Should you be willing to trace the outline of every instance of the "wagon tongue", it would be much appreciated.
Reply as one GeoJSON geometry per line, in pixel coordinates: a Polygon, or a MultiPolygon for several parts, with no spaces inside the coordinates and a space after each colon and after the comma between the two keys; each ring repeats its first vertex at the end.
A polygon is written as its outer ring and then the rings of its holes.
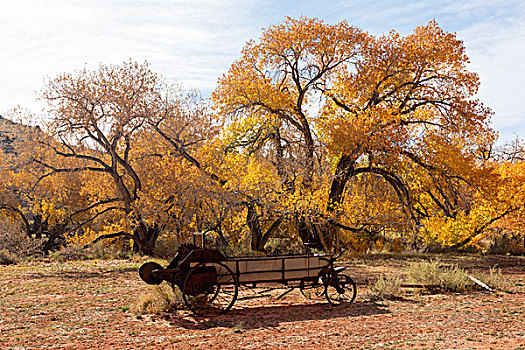
{"type": "Polygon", "coordinates": [[[139,268],[139,275],[143,281],[147,283],[152,285],[156,285],[160,284],[163,280],[157,276],[156,275],[157,270],[163,270],[163,268],[160,264],[153,262],[148,262],[144,264],[139,268]]]}

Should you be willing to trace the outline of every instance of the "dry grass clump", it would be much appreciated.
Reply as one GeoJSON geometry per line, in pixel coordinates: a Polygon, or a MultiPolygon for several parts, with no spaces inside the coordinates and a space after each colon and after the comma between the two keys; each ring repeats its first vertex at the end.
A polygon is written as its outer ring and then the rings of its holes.
{"type": "Polygon", "coordinates": [[[0,249],[0,265],[9,265],[18,263],[19,259],[17,255],[13,253],[6,249],[0,249]]]}
{"type": "Polygon", "coordinates": [[[43,256],[43,243],[42,239],[29,238],[20,228],[13,224],[12,224],[5,220],[0,220],[0,263],[5,264],[17,263],[19,261],[25,258],[32,257],[38,257],[43,256]]]}
{"type": "Polygon", "coordinates": [[[475,284],[468,276],[465,270],[456,265],[448,266],[443,265],[441,262],[434,260],[415,263],[411,265],[408,270],[408,280],[413,283],[431,286],[435,286],[435,289],[452,292],[466,292],[472,290],[475,284]]]}
{"type": "Polygon", "coordinates": [[[379,279],[375,283],[369,287],[368,295],[370,300],[392,300],[400,298],[400,292],[401,282],[399,276],[389,276],[381,275],[379,279]]]}
{"type": "Polygon", "coordinates": [[[499,267],[491,267],[488,273],[477,273],[473,276],[487,285],[492,289],[507,292],[512,292],[514,286],[510,280],[503,275],[499,267]]]}
{"type": "Polygon", "coordinates": [[[182,296],[178,288],[172,288],[167,284],[160,284],[162,285],[151,286],[147,292],[138,298],[132,308],[135,313],[140,315],[149,314],[156,314],[164,312],[168,312],[174,308],[180,306],[183,302],[182,296]]]}
{"type": "Polygon", "coordinates": [[[101,241],[87,248],[81,245],[75,244],[71,244],[49,254],[50,259],[53,261],[62,262],[76,260],[94,260],[129,259],[133,258],[133,252],[129,249],[124,249],[120,246],[111,244],[111,242],[101,241]]]}

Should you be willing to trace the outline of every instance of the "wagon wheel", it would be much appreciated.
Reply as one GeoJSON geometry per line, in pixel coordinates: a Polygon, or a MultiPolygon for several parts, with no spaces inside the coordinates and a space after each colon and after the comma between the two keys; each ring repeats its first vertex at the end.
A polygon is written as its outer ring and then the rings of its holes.
{"type": "Polygon", "coordinates": [[[316,300],[323,297],[325,293],[325,284],[329,281],[325,281],[321,275],[314,280],[308,280],[302,279],[299,284],[299,288],[302,295],[308,299],[312,300],[316,300]]]}
{"type": "Polygon", "coordinates": [[[318,301],[322,299],[325,293],[325,287],[322,283],[318,283],[318,284],[313,285],[310,291],[310,299],[316,300],[318,301]]]}
{"type": "Polygon", "coordinates": [[[219,262],[213,263],[202,263],[197,265],[190,270],[185,278],[182,290],[183,299],[186,305],[195,315],[208,317],[222,314],[228,311],[236,301],[238,292],[238,283],[235,275],[228,266],[219,262]],[[207,277],[203,277],[202,270],[213,266],[214,270],[207,277]]]}
{"type": "Polygon", "coordinates": [[[356,296],[357,290],[355,282],[348,275],[342,274],[336,274],[330,278],[325,288],[325,294],[326,298],[331,305],[338,305],[342,303],[350,303],[354,301],[356,296]]]}

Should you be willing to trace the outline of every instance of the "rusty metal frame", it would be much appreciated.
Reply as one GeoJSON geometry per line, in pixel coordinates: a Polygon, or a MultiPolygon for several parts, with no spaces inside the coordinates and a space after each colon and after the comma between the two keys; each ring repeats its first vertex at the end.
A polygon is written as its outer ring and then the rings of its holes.
{"type": "MultiPolygon", "coordinates": [[[[205,248],[205,237],[202,233],[202,247],[200,248],[195,245],[181,245],[176,256],[165,269],[154,263],[145,263],[139,271],[141,277],[146,283],[157,284],[163,280],[175,285],[184,293],[183,284],[189,272],[194,267],[200,264],[208,264],[234,262],[233,279],[227,283],[223,283],[219,285],[235,284],[236,288],[241,285],[246,286],[262,283],[278,283],[290,287],[279,298],[289,293],[296,288],[302,290],[322,286],[328,289],[328,283],[344,269],[344,267],[334,267],[334,262],[341,254],[335,257],[331,255],[311,255],[307,246],[307,254],[263,257],[247,257],[227,258],[214,249],[205,248]],[[240,263],[253,261],[257,262],[270,261],[281,260],[278,268],[268,270],[246,271],[241,272],[240,263]],[[287,260],[297,259],[298,258],[307,259],[307,268],[286,268],[287,260]],[[281,278],[269,278],[263,277],[241,283],[241,276],[250,275],[271,275],[271,273],[278,273],[281,278]],[[315,257],[319,261],[327,263],[310,269],[310,259],[315,257]],[[287,277],[287,273],[305,271],[308,277],[287,277]],[[312,270],[319,271],[316,275],[309,276],[312,270]],[[152,271],[146,276],[140,271],[152,271]]],[[[355,283],[351,280],[354,288],[352,302],[355,297],[355,283]]],[[[208,277],[202,276],[204,283],[208,277]]],[[[344,276],[347,280],[350,276],[344,276]]],[[[197,279],[196,283],[202,282],[197,279]]],[[[331,303],[327,295],[327,299],[331,303]]]]}

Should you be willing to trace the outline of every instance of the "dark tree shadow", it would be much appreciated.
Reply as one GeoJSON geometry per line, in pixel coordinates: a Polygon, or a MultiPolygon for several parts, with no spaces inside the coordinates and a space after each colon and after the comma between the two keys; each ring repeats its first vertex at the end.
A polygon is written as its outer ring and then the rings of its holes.
{"type": "MultiPolygon", "coordinates": [[[[121,267],[123,268],[106,269],[99,272],[75,271],[54,272],[50,273],[44,272],[33,272],[27,273],[27,278],[36,279],[69,279],[79,280],[86,279],[101,279],[109,277],[107,276],[115,275],[123,273],[134,272],[139,271],[135,268],[131,267],[121,267]]],[[[137,277],[138,279],[138,272],[137,277]]]]}
{"type": "Polygon", "coordinates": [[[327,320],[332,319],[387,314],[391,313],[383,305],[373,302],[356,302],[351,304],[342,305],[335,307],[329,305],[325,303],[302,305],[274,305],[257,307],[235,308],[224,315],[212,318],[205,318],[190,316],[182,316],[175,314],[171,314],[165,315],[165,319],[173,326],[176,326],[194,330],[202,330],[220,327],[249,329],[272,328],[277,327],[282,323],[289,322],[319,320],[327,320]]]}

